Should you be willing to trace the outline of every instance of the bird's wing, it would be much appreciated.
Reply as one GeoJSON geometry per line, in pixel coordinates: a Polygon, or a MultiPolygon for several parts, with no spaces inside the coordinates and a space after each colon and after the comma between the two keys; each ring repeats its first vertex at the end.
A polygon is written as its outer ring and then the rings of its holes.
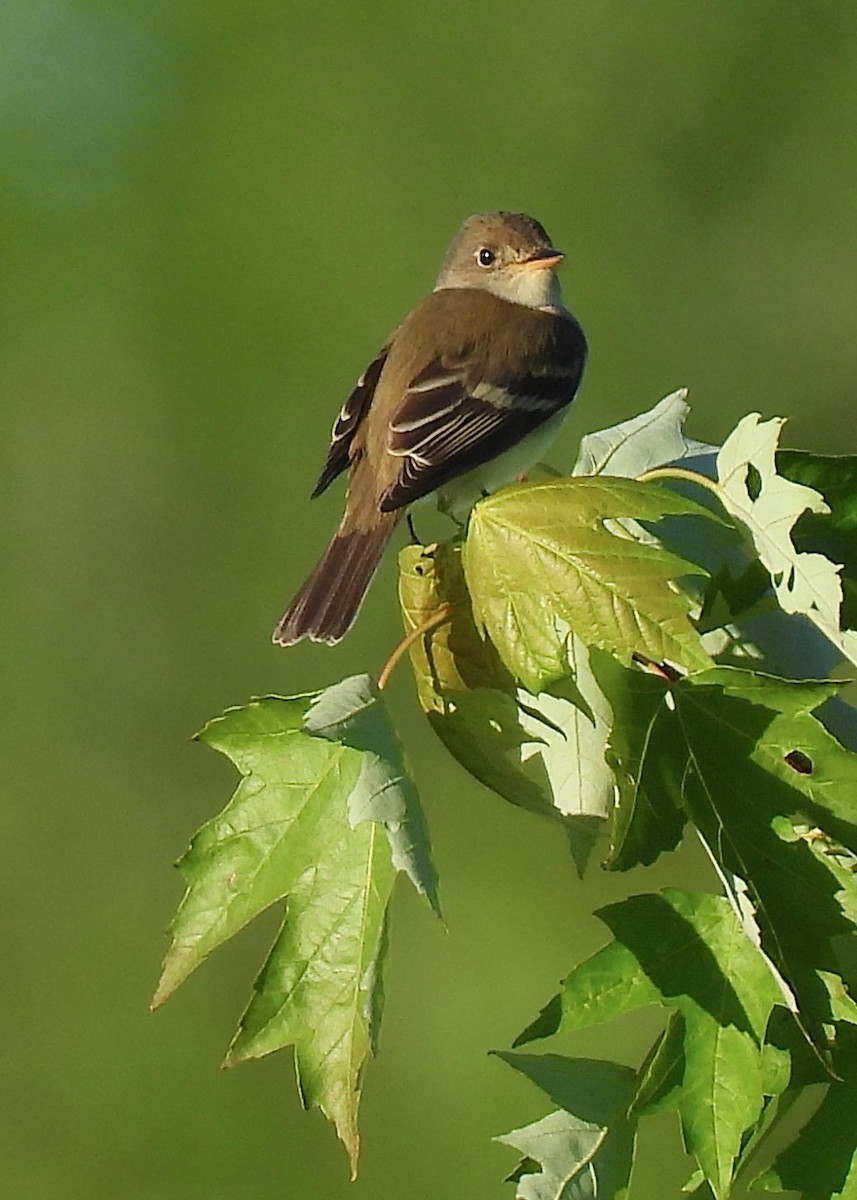
{"type": "Polygon", "coordinates": [[[312,493],[313,499],[326,490],[330,483],[349,466],[351,444],[355,433],[369,407],[388,355],[390,340],[366,368],[342,408],[333,425],[330,444],[325,464],[312,493]]]}
{"type": "Polygon", "coordinates": [[[392,511],[429,494],[451,480],[497,457],[571,403],[577,390],[585,361],[586,343],[577,323],[558,318],[566,328],[536,360],[526,364],[520,373],[479,371],[471,361],[452,365],[439,356],[412,380],[390,423],[387,439],[387,452],[399,460],[396,476],[380,500],[381,511],[392,511]]]}

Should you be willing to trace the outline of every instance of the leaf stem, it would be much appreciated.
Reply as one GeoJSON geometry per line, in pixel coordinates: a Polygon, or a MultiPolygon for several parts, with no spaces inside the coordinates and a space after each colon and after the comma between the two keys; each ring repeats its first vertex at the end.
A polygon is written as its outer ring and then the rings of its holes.
{"type": "Polygon", "coordinates": [[[452,603],[444,603],[420,624],[413,629],[395,648],[384,665],[377,679],[377,686],[379,691],[383,691],[395,667],[414,642],[420,637],[446,622],[452,616],[452,603]]]}
{"type": "Polygon", "coordinates": [[[700,473],[678,467],[664,467],[652,469],[643,473],[636,478],[640,482],[646,482],[661,479],[677,479],[700,486],[711,492],[719,501],[722,490],[720,483],[700,473]]]}

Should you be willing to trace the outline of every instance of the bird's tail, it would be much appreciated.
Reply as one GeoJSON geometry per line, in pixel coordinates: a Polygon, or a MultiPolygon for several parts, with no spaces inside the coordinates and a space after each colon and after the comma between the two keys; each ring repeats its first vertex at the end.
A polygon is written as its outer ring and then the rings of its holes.
{"type": "Polygon", "coordinates": [[[377,513],[373,527],[368,530],[350,528],[344,523],[333,537],[323,555],[286,610],[273,634],[273,642],[287,647],[305,637],[332,645],[340,641],[355,620],[386,545],[401,514],[397,512],[377,513]]]}

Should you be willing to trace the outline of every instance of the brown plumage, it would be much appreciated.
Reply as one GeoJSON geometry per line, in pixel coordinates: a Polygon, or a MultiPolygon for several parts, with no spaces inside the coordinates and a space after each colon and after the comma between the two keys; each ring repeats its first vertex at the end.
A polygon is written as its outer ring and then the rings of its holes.
{"type": "Polygon", "coordinates": [[[329,454],[313,495],[319,494],[347,467],[350,471],[345,513],[335,536],[275,629],[273,641],[286,646],[305,636],[331,644],[338,642],[353,623],[387,541],[409,504],[438,490],[462,513],[483,492],[511,479],[535,461],[576,393],[586,357],[586,342],[578,323],[562,305],[553,269],[560,258],[541,226],[520,214],[483,214],[466,222],[445,259],[436,290],[409,314],[362,376],[334,424],[329,454]],[[511,455],[516,461],[506,470],[505,459],[511,455]]]}

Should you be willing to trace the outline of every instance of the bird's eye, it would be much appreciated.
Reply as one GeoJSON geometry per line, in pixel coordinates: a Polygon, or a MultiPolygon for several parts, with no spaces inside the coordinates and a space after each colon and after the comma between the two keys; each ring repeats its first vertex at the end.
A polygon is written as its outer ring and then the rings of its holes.
{"type": "Polygon", "coordinates": [[[479,265],[485,268],[490,267],[495,261],[496,256],[494,252],[487,247],[483,247],[478,250],[476,257],[479,265]]]}

